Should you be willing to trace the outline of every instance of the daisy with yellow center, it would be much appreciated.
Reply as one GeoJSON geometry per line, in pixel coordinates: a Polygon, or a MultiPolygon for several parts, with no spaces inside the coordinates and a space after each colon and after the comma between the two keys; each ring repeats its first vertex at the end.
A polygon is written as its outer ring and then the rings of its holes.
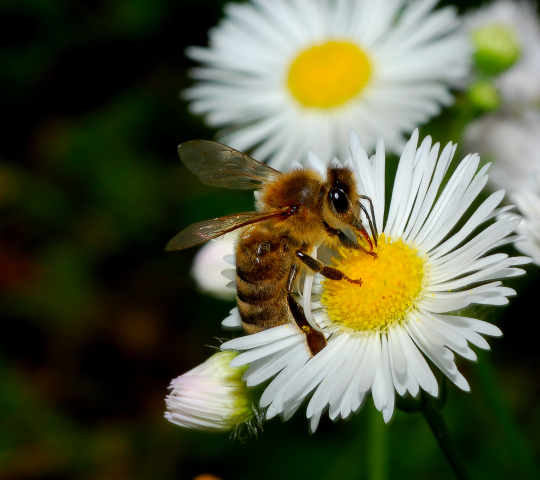
{"type": "Polygon", "coordinates": [[[456,30],[458,20],[452,8],[433,11],[435,0],[377,2],[369,0],[254,0],[246,3],[230,3],[225,6],[225,18],[209,33],[209,47],[190,47],[185,53],[202,65],[191,72],[197,83],[184,92],[193,113],[204,115],[209,125],[223,129],[218,134],[220,141],[241,151],[252,149],[252,157],[269,162],[280,169],[292,159],[300,159],[309,147],[324,158],[338,154],[344,157],[347,153],[344,147],[351,127],[356,129],[365,147],[371,149],[381,135],[385,137],[387,148],[394,150],[401,149],[404,142],[402,136],[440,111],[441,106],[451,103],[449,84],[466,76],[470,56],[466,33],[456,30]]]}
{"type": "MultiPolygon", "coordinates": [[[[470,386],[457,368],[454,353],[473,361],[477,356],[468,344],[484,349],[490,348],[482,335],[501,336],[499,328],[482,320],[456,315],[457,311],[472,304],[504,305],[515,292],[495,280],[520,275],[524,271],[514,267],[531,261],[529,257],[511,257],[502,253],[488,253],[498,246],[518,240],[520,236],[512,234],[520,222],[518,216],[506,212],[510,207],[497,208],[504,195],[503,190],[492,194],[470,215],[464,216],[486,184],[489,165],[479,168],[479,155],[469,155],[461,161],[444,187],[443,180],[457,146],[448,144],[439,155],[439,144],[433,145],[428,136],[419,147],[417,130],[403,150],[395,178],[390,204],[385,215],[385,162],[384,143],[379,141],[375,155],[369,159],[356,134],[351,134],[349,159],[345,162],[356,172],[359,192],[370,197],[374,204],[376,224],[384,226],[376,248],[377,259],[356,250],[329,251],[319,247],[317,254],[324,263],[333,265],[351,278],[362,278],[362,286],[343,281],[333,281],[308,273],[304,282],[304,307],[309,321],[326,335],[328,344],[317,355],[310,357],[305,338],[292,323],[226,342],[221,348],[242,351],[230,364],[235,367],[250,365],[243,378],[250,387],[274,378],[262,395],[260,403],[266,410],[266,419],[280,414],[287,420],[307,397],[311,397],[306,410],[312,430],[316,430],[321,414],[328,409],[331,419],[344,418],[359,410],[366,396],[371,393],[376,408],[382,412],[385,421],[389,421],[394,411],[395,394],[418,396],[420,388],[434,396],[438,396],[438,384],[428,360],[461,389],[468,391],[470,386]]],[[[324,164],[315,155],[309,154],[310,167],[324,172],[324,164]]],[[[240,324],[235,311],[223,323],[230,327],[240,324]]]]}

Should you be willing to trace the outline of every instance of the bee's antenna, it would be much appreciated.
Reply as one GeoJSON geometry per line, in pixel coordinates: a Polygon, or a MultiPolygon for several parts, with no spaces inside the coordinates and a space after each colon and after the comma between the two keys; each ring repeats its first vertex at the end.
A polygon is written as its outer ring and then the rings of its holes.
{"type": "Polygon", "coordinates": [[[369,201],[371,213],[371,216],[366,209],[360,201],[359,204],[365,215],[368,220],[371,232],[374,240],[375,246],[377,246],[378,233],[376,223],[374,211],[373,204],[370,197],[362,195],[359,195],[360,198],[369,201]]]}

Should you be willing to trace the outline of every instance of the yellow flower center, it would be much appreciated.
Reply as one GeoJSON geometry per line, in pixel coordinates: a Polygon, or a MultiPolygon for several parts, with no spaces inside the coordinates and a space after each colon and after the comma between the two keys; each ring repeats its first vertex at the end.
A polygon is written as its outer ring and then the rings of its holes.
{"type": "Polygon", "coordinates": [[[329,108],[341,105],[357,95],[367,83],[370,77],[371,66],[366,54],[357,46],[347,42],[330,41],[324,44],[314,46],[302,52],[291,64],[288,76],[288,86],[295,98],[303,105],[307,107],[329,108]]]}
{"type": "Polygon", "coordinates": [[[383,331],[388,326],[404,320],[408,311],[412,308],[421,295],[423,289],[425,274],[425,260],[419,256],[417,251],[399,239],[393,242],[383,234],[379,238],[378,247],[374,249],[379,257],[376,259],[358,250],[340,249],[341,258],[332,258],[333,265],[352,279],[362,279],[362,286],[345,281],[323,280],[324,292],[321,299],[332,322],[353,331],[383,331]]]}

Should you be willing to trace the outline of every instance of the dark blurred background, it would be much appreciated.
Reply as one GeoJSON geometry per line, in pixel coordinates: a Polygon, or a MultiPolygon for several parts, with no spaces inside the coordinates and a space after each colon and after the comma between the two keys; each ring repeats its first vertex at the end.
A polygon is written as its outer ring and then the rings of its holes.
{"type": "MultiPolygon", "coordinates": [[[[271,479],[454,478],[420,414],[397,413],[387,428],[370,400],[358,416],[336,425],[325,418],[316,434],[310,437],[302,409],[289,423],[271,420],[263,433],[242,443],[227,436],[182,430],[163,419],[168,382],[206,359],[222,338],[231,337],[219,324],[234,304],[199,294],[188,272],[196,249],[171,254],[163,251],[165,243],[184,226],[203,219],[251,209],[251,194],[203,187],[179,162],[175,147],[185,140],[214,137],[199,118],[192,117],[178,94],[191,83],[185,72],[192,64],[182,55],[186,45],[205,45],[208,29],[220,20],[223,2],[218,0],[180,1],[152,0],[3,0],[0,6],[0,113],[3,117],[0,140],[0,480],[53,479],[121,480],[128,479],[192,479],[205,472],[227,479],[271,479]]],[[[521,291],[510,307],[482,312],[484,319],[499,324],[507,336],[490,341],[494,349],[477,364],[459,363],[472,386],[472,394],[465,394],[450,386],[445,416],[474,478],[537,478],[536,460],[540,452],[538,392],[538,342],[530,332],[539,319],[535,302],[537,267],[530,267],[528,277],[508,283],[521,291]]]]}

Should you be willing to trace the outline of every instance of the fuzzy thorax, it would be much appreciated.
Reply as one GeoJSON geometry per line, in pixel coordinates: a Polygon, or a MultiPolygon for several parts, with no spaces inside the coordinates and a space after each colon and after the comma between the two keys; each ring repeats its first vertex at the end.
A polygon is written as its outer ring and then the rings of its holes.
{"type": "Polygon", "coordinates": [[[273,230],[275,235],[285,237],[298,246],[305,245],[316,245],[322,243],[325,239],[321,218],[321,200],[324,193],[321,190],[324,184],[324,180],[320,174],[314,170],[298,169],[283,174],[277,181],[267,184],[259,195],[258,208],[262,210],[277,210],[287,207],[294,207],[294,213],[287,217],[281,217],[271,220],[273,230]]]}

